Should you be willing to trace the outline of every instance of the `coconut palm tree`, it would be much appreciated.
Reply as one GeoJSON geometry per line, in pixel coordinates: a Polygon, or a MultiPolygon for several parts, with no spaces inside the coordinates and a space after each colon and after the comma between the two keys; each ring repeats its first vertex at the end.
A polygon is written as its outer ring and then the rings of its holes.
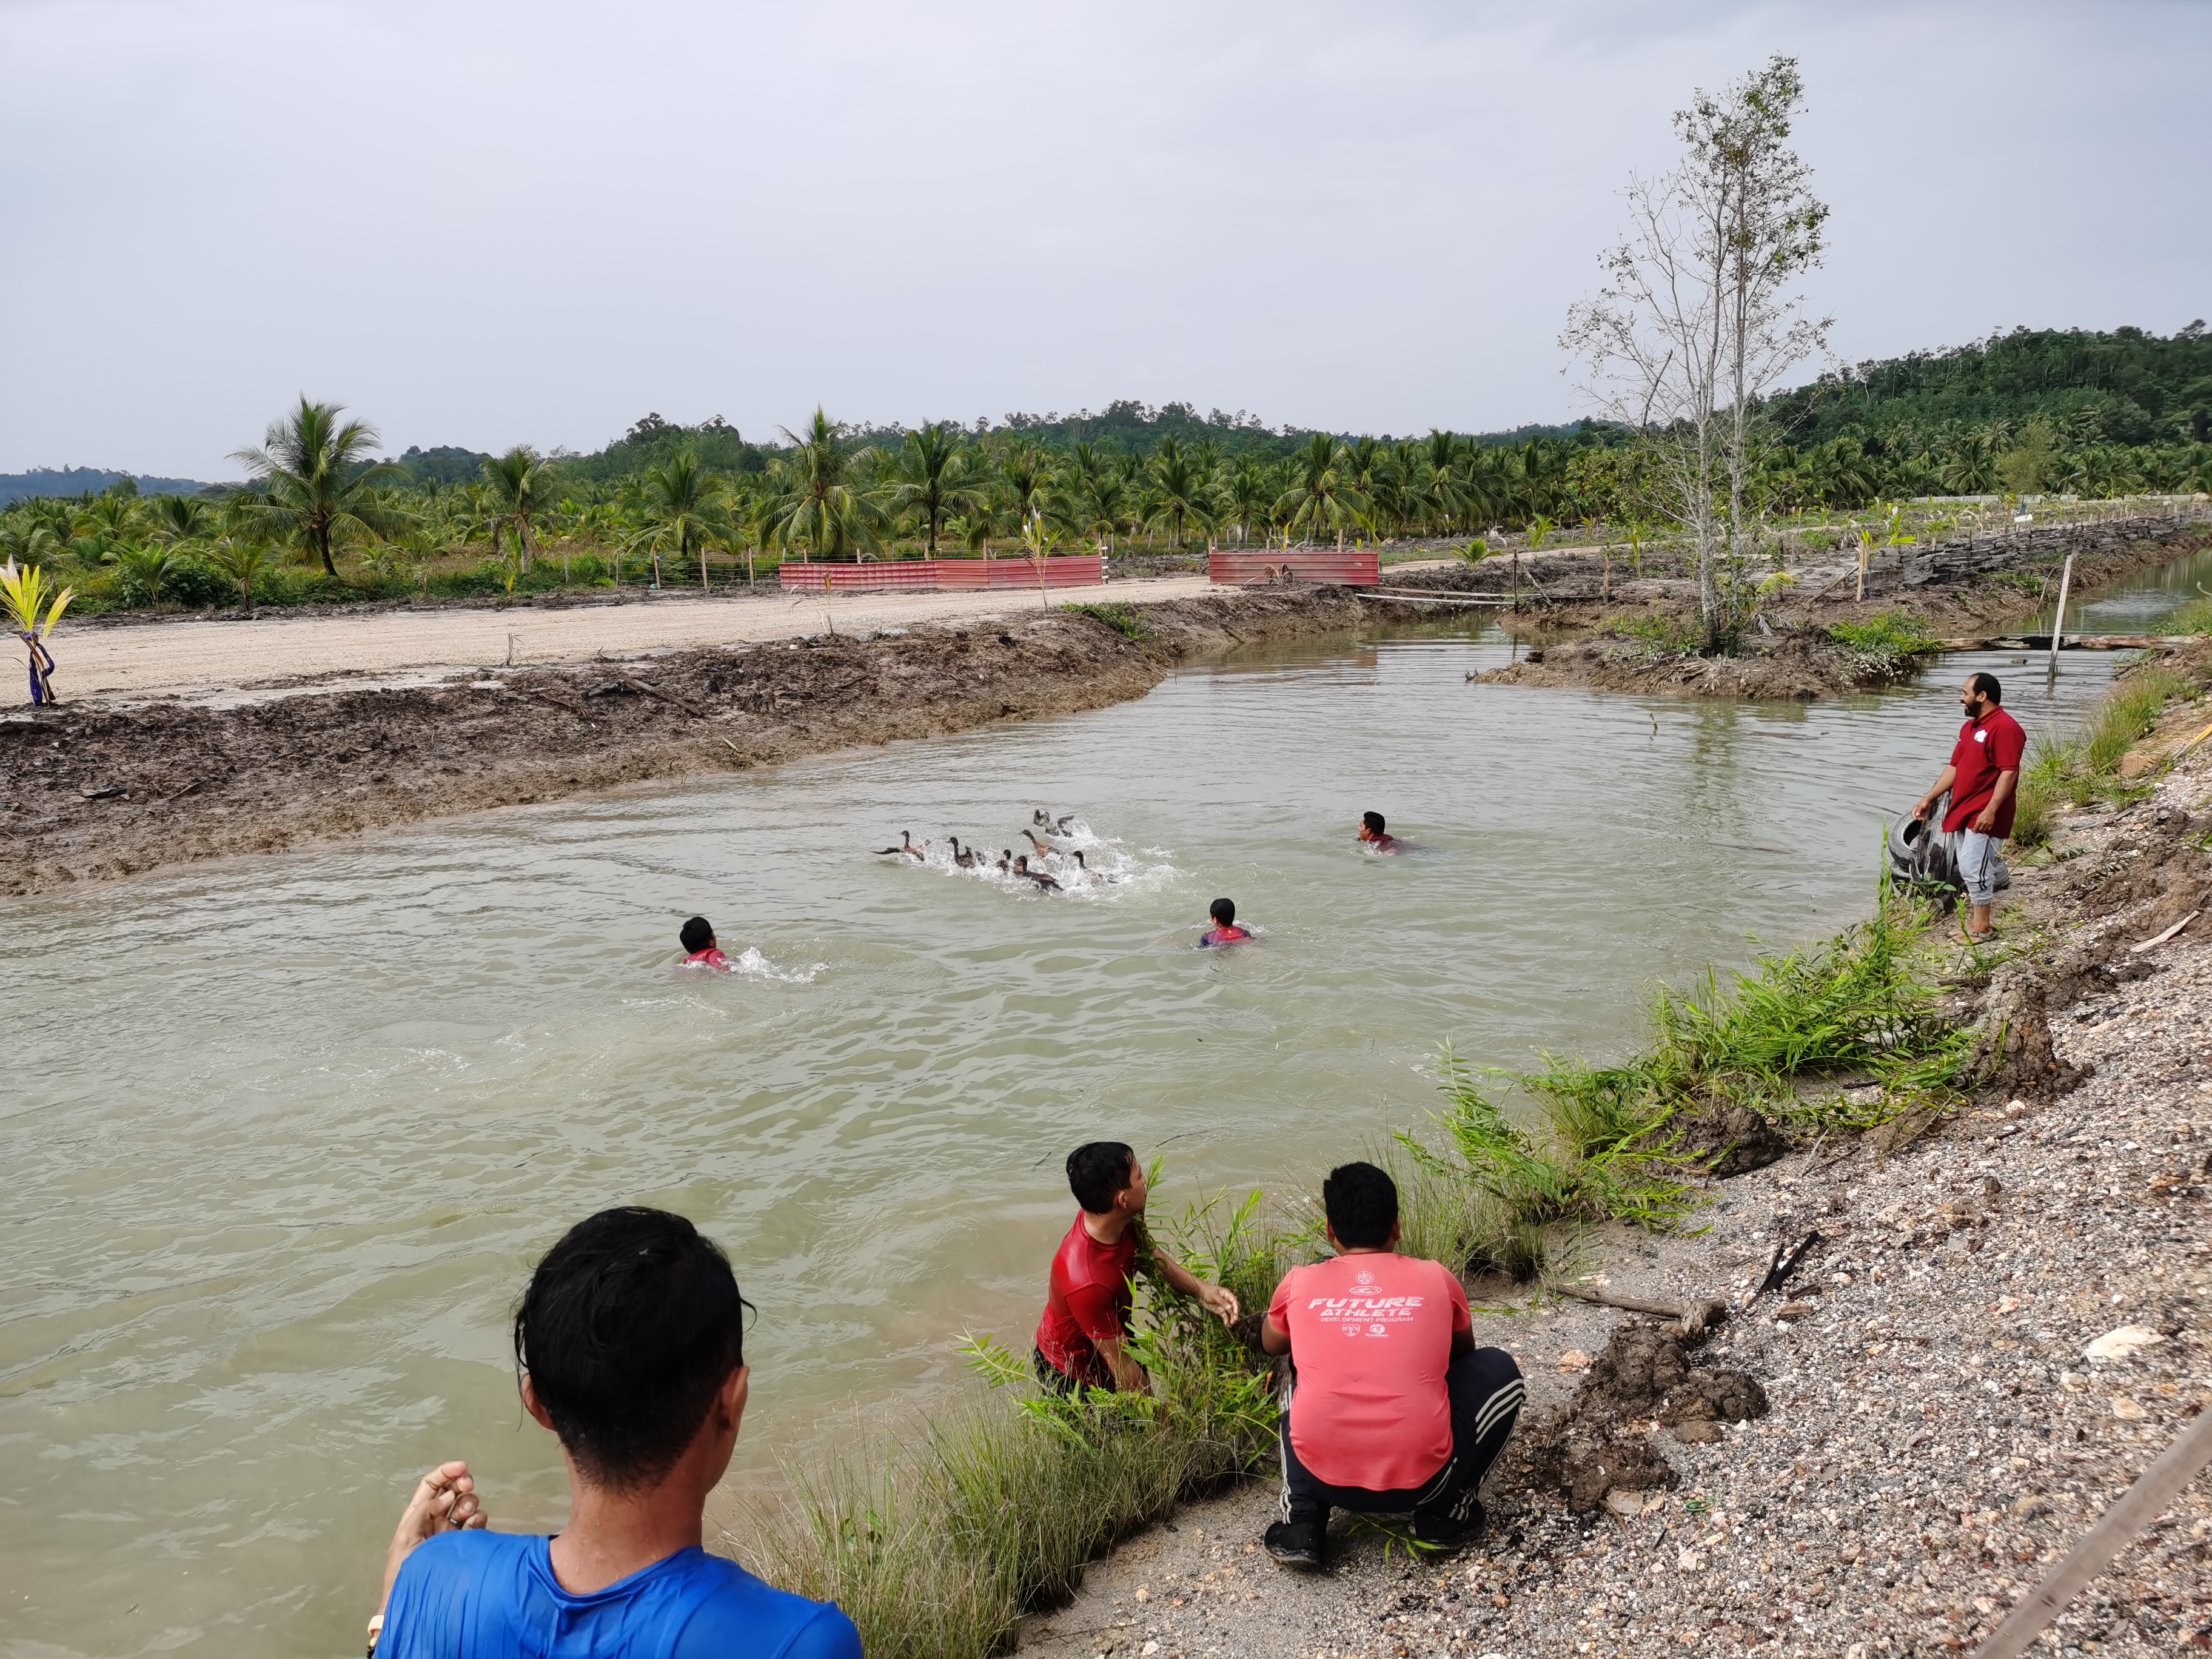
{"type": "Polygon", "coordinates": [[[1154,521],[1164,520],[1173,526],[1175,549],[1182,550],[1187,521],[1194,516],[1203,520],[1207,506],[1206,478],[1195,457],[1171,434],[1164,436],[1152,456],[1147,470],[1155,492],[1149,517],[1154,521]]]}
{"type": "Polygon", "coordinates": [[[398,533],[405,517],[379,501],[374,486],[386,478],[405,476],[397,465],[367,461],[381,439],[374,428],[360,421],[340,422],[342,405],[309,402],[303,395],[297,410],[269,427],[263,446],[234,451],[230,459],[243,464],[257,481],[240,493],[240,503],[256,514],[269,536],[312,550],[319,558],[326,575],[337,577],[331,550],[335,535],[348,524],[379,537],[398,533]]]}
{"type": "Polygon", "coordinates": [[[1315,529],[1334,528],[1340,551],[1345,530],[1369,510],[1368,501],[1346,480],[1340,466],[1340,448],[1334,438],[1326,433],[1311,434],[1304,450],[1294,459],[1292,483],[1276,503],[1278,513],[1291,527],[1304,531],[1309,541],[1315,529]]]}
{"type": "Polygon", "coordinates": [[[1246,545],[1252,526],[1264,521],[1280,492],[1267,467],[1255,457],[1249,454],[1238,458],[1229,468],[1222,488],[1221,504],[1224,516],[1236,526],[1239,546],[1246,545]]]}
{"type": "Polygon", "coordinates": [[[219,538],[205,553],[210,562],[239,586],[242,607],[252,607],[254,584],[270,562],[270,550],[265,544],[246,538],[227,536],[219,538]]]}
{"type": "Polygon", "coordinates": [[[1008,446],[999,460],[997,482],[1003,495],[1006,515],[1020,526],[1039,514],[1052,481],[1048,460],[1041,448],[1034,443],[1017,441],[1008,446]]]}
{"type": "Polygon", "coordinates": [[[205,501],[196,497],[171,495],[155,497],[146,512],[150,536],[172,548],[201,541],[212,532],[215,520],[205,501]]]}
{"type": "Polygon", "coordinates": [[[502,456],[487,459],[480,466],[492,519],[492,539],[495,549],[502,529],[512,528],[519,548],[520,570],[526,574],[532,557],[532,527],[550,512],[552,482],[544,460],[532,447],[526,445],[514,447],[502,456]]]}
{"type": "Polygon", "coordinates": [[[932,422],[908,434],[892,465],[887,493],[888,509],[894,514],[915,513],[924,525],[927,556],[933,557],[944,520],[963,510],[976,489],[969,474],[968,447],[959,429],[943,422],[932,422]]]}
{"type": "Polygon", "coordinates": [[[818,406],[803,435],[782,429],[793,453],[772,464],[771,472],[782,496],[768,529],[772,544],[785,548],[805,544],[816,559],[854,559],[878,546],[884,514],[879,502],[861,480],[862,465],[871,451],[849,443],[845,425],[831,422],[818,406]]]}
{"type": "Polygon", "coordinates": [[[706,471],[695,451],[688,448],[675,453],[665,464],[648,467],[639,489],[642,526],[630,538],[630,544],[654,552],[670,551],[680,561],[697,554],[702,589],[709,586],[706,556],[711,542],[726,532],[722,482],[706,471]]]}

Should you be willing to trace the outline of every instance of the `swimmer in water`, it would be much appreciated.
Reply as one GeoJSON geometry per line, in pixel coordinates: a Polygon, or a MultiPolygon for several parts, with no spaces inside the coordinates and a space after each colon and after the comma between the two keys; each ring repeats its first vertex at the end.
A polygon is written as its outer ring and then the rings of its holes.
{"type": "Polygon", "coordinates": [[[1214,926],[1202,936],[1199,943],[1200,948],[1222,946],[1248,940],[1252,937],[1248,931],[1236,924],[1237,907],[1232,900],[1224,897],[1214,900],[1208,909],[1214,926]]]}
{"type": "Polygon", "coordinates": [[[733,965],[718,948],[714,933],[709,922],[702,916],[694,916],[683,924],[680,933],[681,947],[688,953],[684,966],[702,968],[723,972],[733,971],[733,965]]]}
{"type": "Polygon", "coordinates": [[[1370,810],[1363,814],[1358,831],[1358,840],[1375,854],[1380,855],[1395,854],[1401,850],[1399,840],[1386,833],[1384,815],[1370,810]]]}

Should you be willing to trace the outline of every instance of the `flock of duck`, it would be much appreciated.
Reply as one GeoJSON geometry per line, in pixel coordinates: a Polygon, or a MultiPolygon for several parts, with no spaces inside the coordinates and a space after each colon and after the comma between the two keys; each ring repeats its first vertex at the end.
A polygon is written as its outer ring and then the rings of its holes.
{"type": "MultiPolygon", "coordinates": [[[[1006,848],[994,864],[987,852],[972,845],[963,848],[957,836],[947,835],[952,866],[963,870],[990,870],[1012,879],[1025,879],[1044,893],[1108,882],[1115,878],[1088,869],[1082,849],[1064,844],[1071,840],[1077,815],[1071,813],[1054,817],[1042,808],[1034,811],[1030,827],[1021,830],[1032,851],[1019,854],[1006,848]]],[[[909,831],[901,830],[901,845],[878,849],[876,855],[927,864],[933,842],[914,842],[909,831]]]]}

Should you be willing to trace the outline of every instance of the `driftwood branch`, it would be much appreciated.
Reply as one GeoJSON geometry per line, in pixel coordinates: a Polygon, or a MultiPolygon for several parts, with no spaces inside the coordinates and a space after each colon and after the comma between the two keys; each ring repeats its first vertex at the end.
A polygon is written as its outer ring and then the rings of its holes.
{"type": "Polygon", "coordinates": [[[1703,1299],[1680,1304],[1664,1303],[1619,1295],[1607,1291],[1555,1283],[1551,1288],[1557,1292],[1596,1304],[1666,1318],[1672,1322],[1672,1334],[1698,1337],[1726,1317],[1726,1303],[1717,1299],[1703,1299]]]}

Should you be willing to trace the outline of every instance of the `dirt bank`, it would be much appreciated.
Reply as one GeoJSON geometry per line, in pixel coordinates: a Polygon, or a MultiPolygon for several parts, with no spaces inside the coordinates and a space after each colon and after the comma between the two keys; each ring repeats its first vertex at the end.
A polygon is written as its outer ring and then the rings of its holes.
{"type": "MultiPolygon", "coordinates": [[[[2211,1399],[2212,942],[2190,929],[2146,951],[2132,948],[2212,902],[2212,865],[2200,833],[2212,803],[2212,755],[2201,750],[2133,807],[2072,813],[2047,865],[2021,871],[2000,917],[2007,951],[1952,969],[1959,1013],[2003,1018],[2019,1040],[1980,1097],[1944,1121],[1803,1149],[1719,1186],[1695,1238],[1613,1231],[1593,1242],[1591,1260],[1613,1292],[1659,1298],[1725,1297],[1732,1315],[1704,1345],[1668,1344],[1647,1321],[1522,1293],[1480,1322],[1480,1337],[1515,1350],[1531,1381],[1531,1408],[1486,1492],[1494,1522],[1487,1543],[1451,1564],[1415,1559],[1378,1532],[1343,1533],[1334,1571],[1313,1578],[1274,1570],[1256,1547],[1275,1493],[1258,1484],[1183,1511],[1093,1568],[1074,1604],[1031,1621],[1022,1651],[1047,1656],[1235,1654],[1361,1656],[1766,1653],[1844,1659],[1960,1653],[1984,1638],[2211,1399]],[[1822,1235],[1783,1293],[1750,1301],[1777,1243],[1822,1235]],[[2132,1327],[2141,1348],[2112,1358],[2092,1344],[2132,1327]]],[[[2212,1647],[2212,1490],[2201,1480],[2073,1604],[2049,1645],[2068,1655],[2161,1655],[2212,1647]]],[[[2201,701],[2168,720],[2169,734],[2212,717],[2201,701]]]]}
{"type": "MultiPolygon", "coordinates": [[[[228,693],[240,688],[338,690],[374,685],[404,674],[417,682],[463,667],[575,662],[592,658],[787,638],[826,628],[855,633],[1046,609],[1036,592],[786,595],[776,592],[717,591],[711,598],[678,591],[652,594],[633,588],[610,593],[545,596],[512,605],[441,601],[193,617],[155,617],[135,612],[81,629],[67,622],[54,643],[61,665],[57,687],[67,699],[228,693]]],[[[1085,599],[1139,603],[1201,596],[1210,589],[1202,576],[1054,592],[1053,605],[1085,599]]],[[[26,703],[26,675],[0,676],[0,703],[26,703]]]]}
{"type": "Polygon", "coordinates": [[[1141,640],[1077,611],[1010,611],[1009,619],[972,628],[948,623],[865,639],[844,634],[556,666],[483,670],[428,686],[283,696],[225,708],[165,703],[114,708],[72,705],[0,720],[0,797],[13,842],[0,892],[33,892],[210,858],[271,850],[467,811],[550,799],[642,780],[744,769],[807,755],[1093,708],[1144,695],[1178,661],[1250,644],[1358,626],[1358,603],[1333,589],[1178,599],[1143,607],[1141,640]]]}
{"type": "MultiPolygon", "coordinates": [[[[1901,615],[1937,638],[1988,635],[2036,615],[2055,599],[2058,572],[2069,553],[2075,556],[2074,592],[2078,593],[2212,545],[2212,532],[2200,520],[2158,519],[2065,527],[2034,535],[1938,544],[1903,556],[1885,553],[1870,573],[1866,599],[1857,599],[1856,560],[1798,568],[1790,586],[1765,604],[1763,625],[1747,633],[1735,655],[1698,656],[1694,586],[1683,574],[1633,580],[1616,558],[1609,597],[1600,597],[1607,580],[1601,560],[1591,556],[1562,556],[1522,572],[1521,610],[1500,613],[1506,626],[1532,641],[1529,658],[1478,676],[1485,683],[1617,690],[1664,696],[1801,700],[1848,693],[1896,681],[1913,663],[1846,647],[1829,632],[1837,625],[1901,615]]],[[[1477,567],[1413,572],[1385,586],[1494,598],[1514,592],[1511,568],[1494,559],[1477,567]]]]}

